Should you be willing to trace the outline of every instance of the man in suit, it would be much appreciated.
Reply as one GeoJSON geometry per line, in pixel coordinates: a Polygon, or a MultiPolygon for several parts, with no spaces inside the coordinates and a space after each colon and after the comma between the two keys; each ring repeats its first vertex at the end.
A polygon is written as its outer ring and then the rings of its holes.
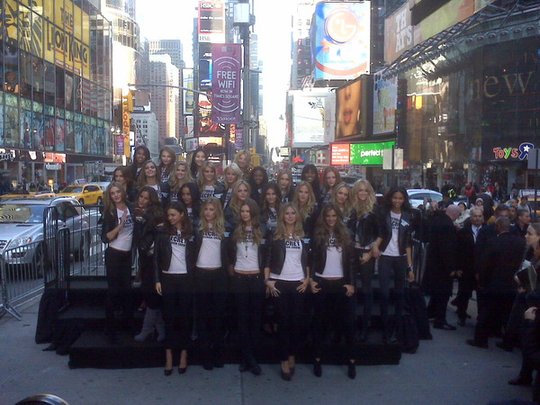
{"type": "Polygon", "coordinates": [[[455,327],[447,323],[446,316],[447,304],[452,292],[453,280],[457,273],[456,258],[457,233],[453,222],[460,216],[460,209],[455,205],[450,205],[444,210],[436,211],[428,222],[428,245],[426,263],[426,270],[422,282],[424,290],[430,297],[428,309],[434,317],[434,322],[433,327],[437,329],[450,330],[455,330],[455,327]]]}
{"type": "Polygon", "coordinates": [[[520,237],[510,233],[510,220],[506,217],[499,217],[495,223],[497,237],[487,245],[484,259],[480,265],[478,283],[478,296],[482,303],[479,309],[474,339],[467,340],[467,344],[487,349],[490,332],[490,325],[505,325],[511,310],[515,295],[514,275],[521,265],[525,249],[525,241],[520,237]]]}
{"type": "Polygon", "coordinates": [[[458,279],[458,290],[457,297],[452,302],[457,308],[458,324],[464,326],[468,316],[467,314],[468,304],[473,292],[476,288],[475,267],[475,248],[479,233],[483,226],[484,219],[482,209],[475,207],[470,209],[470,219],[463,228],[458,231],[457,238],[457,251],[455,252],[457,257],[458,279]]]}

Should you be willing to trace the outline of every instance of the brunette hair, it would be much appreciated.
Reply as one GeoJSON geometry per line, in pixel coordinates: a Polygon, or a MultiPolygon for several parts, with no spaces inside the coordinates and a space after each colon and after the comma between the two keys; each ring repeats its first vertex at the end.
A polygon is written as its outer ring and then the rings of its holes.
{"type": "MultiPolygon", "coordinates": [[[[240,206],[240,211],[244,206],[248,206],[250,210],[251,223],[253,239],[254,243],[258,245],[262,242],[262,232],[260,228],[259,213],[259,208],[256,202],[250,198],[247,198],[240,206]]],[[[246,229],[244,222],[240,219],[234,230],[232,237],[234,242],[237,243],[245,239],[247,234],[246,229]]]]}
{"type": "Polygon", "coordinates": [[[326,222],[326,215],[333,210],[336,214],[338,219],[335,225],[332,233],[336,240],[336,246],[342,248],[350,243],[350,235],[348,230],[343,221],[343,217],[339,208],[334,203],[329,203],[324,206],[318,218],[314,237],[318,245],[328,247],[328,243],[331,233],[326,222]]]}
{"type": "Polygon", "coordinates": [[[301,180],[307,182],[306,177],[307,173],[312,171],[315,175],[315,177],[312,183],[310,183],[312,190],[318,200],[319,196],[320,198],[320,186],[319,175],[317,167],[313,164],[308,164],[303,167],[301,174],[301,180]]]}
{"type": "Polygon", "coordinates": [[[325,187],[326,191],[330,191],[328,189],[329,186],[326,182],[326,178],[327,174],[331,172],[335,174],[336,178],[336,182],[334,187],[341,183],[341,177],[338,170],[334,167],[332,166],[328,166],[324,169],[322,178],[323,186],[325,187]]]}
{"type": "Polygon", "coordinates": [[[174,150],[170,147],[169,146],[165,146],[160,150],[159,155],[159,160],[160,162],[158,168],[160,173],[160,175],[163,170],[167,175],[167,177],[169,177],[171,173],[171,169],[175,167],[176,157],[177,159],[176,154],[174,150]],[[164,151],[171,155],[173,159],[171,165],[167,167],[163,163],[161,158],[164,151]]]}
{"type": "Polygon", "coordinates": [[[193,183],[189,182],[182,185],[179,190],[179,201],[183,202],[182,197],[182,190],[185,188],[189,189],[191,195],[193,207],[197,206],[200,202],[200,193],[199,189],[195,183],[193,183]]]}
{"type": "Polygon", "coordinates": [[[156,169],[156,181],[158,185],[161,181],[157,166],[154,161],[150,160],[148,160],[141,166],[141,171],[138,177],[138,182],[137,180],[138,187],[143,187],[148,184],[148,179],[145,173],[145,171],[146,167],[150,164],[154,165],[156,169]]]}
{"type": "Polygon", "coordinates": [[[200,215],[200,232],[209,232],[209,225],[205,217],[204,212],[206,206],[211,205],[215,208],[216,216],[212,229],[214,233],[215,233],[223,239],[225,230],[223,209],[222,208],[221,203],[216,197],[212,197],[202,203],[200,215]]]}
{"type": "MultiPolygon", "coordinates": [[[[183,215],[182,220],[182,227],[181,231],[185,240],[192,236],[193,232],[192,225],[187,212],[185,205],[180,202],[173,202],[167,207],[167,211],[171,209],[175,210],[183,215]]],[[[168,229],[169,234],[173,235],[176,234],[176,228],[174,227],[167,221],[168,229]]]]}
{"type": "Polygon", "coordinates": [[[130,188],[133,184],[132,171],[128,166],[119,166],[114,169],[112,179],[113,183],[115,180],[115,176],[117,172],[121,172],[123,176],[126,181],[126,188],[130,188]]]}
{"type": "Polygon", "coordinates": [[[190,168],[191,176],[193,179],[197,179],[199,172],[199,168],[196,163],[195,156],[200,152],[202,152],[205,156],[205,160],[207,157],[206,153],[202,148],[198,148],[191,154],[190,161],[190,168]]]}
{"type": "Polygon", "coordinates": [[[143,186],[139,191],[137,195],[137,203],[138,205],[138,200],[142,193],[147,192],[149,195],[150,204],[146,209],[144,214],[147,220],[152,221],[153,225],[159,224],[164,218],[164,213],[156,190],[149,186],[143,186]]]}
{"type": "Polygon", "coordinates": [[[404,200],[402,207],[401,206],[402,211],[409,211],[412,209],[409,200],[407,191],[402,187],[392,187],[386,194],[384,197],[384,208],[389,212],[392,208],[392,198],[394,194],[399,192],[399,193],[403,194],[404,200]]]}
{"type": "Polygon", "coordinates": [[[149,149],[144,145],[140,145],[136,147],[133,154],[133,163],[136,167],[137,166],[137,162],[136,161],[135,156],[139,150],[143,150],[145,155],[145,162],[151,159],[151,155],[149,149]]]}
{"type": "Polygon", "coordinates": [[[278,216],[277,226],[274,237],[277,240],[283,240],[288,238],[286,227],[284,219],[286,210],[290,208],[294,210],[297,216],[295,226],[293,238],[298,239],[302,239],[304,236],[303,224],[302,217],[299,210],[296,205],[290,203],[286,203],[281,206],[278,216]]]}
{"type": "Polygon", "coordinates": [[[276,195],[276,200],[275,207],[276,211],[279,211],[281,200],[281,192],[279,187],[278,184],[272,182],[265,185],[261,196],[262,200],[262,212],[264,217],[268,217],[269,206],[266,200],[266,195],[268,190],[274,190],[274,191],[276,195]]]}

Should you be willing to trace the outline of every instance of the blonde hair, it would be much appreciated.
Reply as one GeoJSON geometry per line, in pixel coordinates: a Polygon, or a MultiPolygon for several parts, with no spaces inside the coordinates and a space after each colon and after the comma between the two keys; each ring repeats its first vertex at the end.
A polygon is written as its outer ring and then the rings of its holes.
{"type": "Polygon", "coordinates": [[[286,210],[290,208],[294,210],[297,216],[293,236],[294,239],[300,239],[304,237],[303,223],[302,218],[300,212],[298,208],[295,204],[291,203],[285,203],[280,209],[278,216],[277,227],[274,236],[276,240],[281,240],[288,239],[289,235],[288,235],[284,219],[286,210]]]}
{"type": "Polygon", "coordinates": [[[313,189],[310,183],[306,181],[301,181],[297,186],[294,193],[293,199],[293,203],[297,206],[299,211],[303,218],[305,218],[313,212],[316,206],[316,199],[314,194],[313,189]],[[301,187],[307,187],[308,191],[308,200],[305,205],[301,206],[298,200],[298,194],[301,187]]]}
{"type": "Polygon", "coordinates": [[[207,168],[211,168],[213,170],[214,174],[214,181],[212,185],[215,185],[217,182],[217,171],[215,165],[211,162],[204,162],[199,172],[199,176],[198,181],[199,188],[202,192],[204,186],[206,185],[206,180],[204,176],[204,173],[207,168]]]}
{"type": "Polygon", "coordinates": [[[191,175],[187,161],[177,161],[174,167],[174,173],[171,173],[169,182],[171,186],[171,191],[178,192],[183,185],[192,181],[191,175]],[[181,180],[176,177],[176,172],[179,166],[183,166],[186,172],[185,178],[181,180]]]}
{"type": "Polygon", "coordinates": [[[352,208],[355,209],[357,216],[360,217],[368,213],[372,212],[375,206],[376,200],[376,195],[374,190],[372,186],[368,180],[360,179],[354,183],[352,190],[352,194],[351,198],[352,204],[352,208]],[[358,199],[358,192],[362,186],[364,187],[368,193],[368,197],[366,201],[362,201],[358,199]]]}
{"type": "Polygon", "coordinates": [[[343,209],[340,213],[343,217],[348,217],[352,211],[351,192],[350,188],[348,187],[346,183],[342,182],[338,184],[337,183],[333,190],[331,196],[331,202],[337,207],[341,210],[341,208],[337,202],[337,194],[341,189],[345,188],[348,192],[348,196],[343,209]]]}
{"type": "Polygon", "coordinates": [[[241,206],[244,203],[238,199],[237,194],[238,188],[244,184],[247,188],[248,194],[247,198],[249,198],[251,194],[251,187],[249,183],[247,181],[243,180],[238,180],[233,186],[232,190],[232,194],[230,204],[231,209],[232,209],[235,214],[238,214],[241,206]]]}
{"type": "Polygon", "coordinates": [[[213,223],[212,231],[223,239],[225,231],[224,218],[223,210],[220,202],[216,197],[212,197],[202,203],[200,211],[200,228],[199,228],[201,232],[210,232],[209,224],[205,217],[204,212],[206,205],[212,205],[215,209],[216,217],[213,223]]]}
{"type": "Polygon", "coordinates": [[[242,178],[243,173],[239,167],[236,163],[231,163],[230,165],[226,167],[223,174],[224,174],[224,182],[226,187],[228,188],[228,185],[225,177],[229,171],[233,173],[236,177],[236,181],[235,182],[242,178]]]}

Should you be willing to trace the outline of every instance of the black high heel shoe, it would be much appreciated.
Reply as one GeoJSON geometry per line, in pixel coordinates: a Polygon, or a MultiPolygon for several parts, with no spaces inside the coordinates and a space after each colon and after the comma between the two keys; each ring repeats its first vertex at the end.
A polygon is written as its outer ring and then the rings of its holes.
{"type": "Polygon", "coordinates": [[[170,376],[172,373],[173,369],[172,368],[170,369],[164,369],[164,376],[170,376]]]}
{"type": "Polygon", "coordinates": [[[356,370],[355,363],[353,363],[349,362],[348,366],[348,370],[347,374],[350,379],[355,379],[356,375],[356,370]]]}
{"type": "Polygon", "coordinates": [[[316,377],[321,377],[322,375],[322,368],[320,360],[315,360],[313,366],[313,372],[316,377]]]}
{"type": "Polygon", "coordinates": [[[187,370],[187,366],[185,367],[178,367],[178,374],[185,374],[187,370]]]}

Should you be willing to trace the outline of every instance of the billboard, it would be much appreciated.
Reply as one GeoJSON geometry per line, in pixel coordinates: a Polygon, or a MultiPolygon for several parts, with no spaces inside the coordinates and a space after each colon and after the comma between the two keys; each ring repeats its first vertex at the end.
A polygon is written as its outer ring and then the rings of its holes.
{"type": "Polygon", "coordinates": [[[197,136],[223,136],[225,132],[225,125],[216,123],[212,119],[211,114],[212,108],[212,104],[206,95],[202,94],[198,94],[198,115],[197,136]]]}
{"type": "Polygon", "coordinates": [[[241,101],[240,97],[241,83],[242,49],[240,44],[212,44],[212,64],[213,68],[212,83],[212,117],[215,122],[221,124],[229,124],[240,123],[240,109],[241,101]]]}
{"type": "Polygon", "coordinates": [[[362,99],[361,95],[362,89],[362,83],[360,79],[358,79],[336,90],[336,140],[361,134],[361,103],[362,99]]]}
{"type": "MultiPolygon", "coordinates": [[[[195,101],[194,93],[191,91],[183,90],[183,115],[192,115],[195,101]]],[[[187,89],[194,89],[194,77],[192,68],[185,68],[182,73],[183,81],[182,86],[187,89]]]]}
{"type": "Polygon", "coordinates": [[[292,91],[288,94],[292,94],[293,112],[292,116],[293,124],[293,147],[309,147],[325,144],[325,124],[327,119],[333,119],[327,114],[326,105],[329,92],[314,92],[292,91]]]}
{"type": "Polygon", "coordinates": [[[385,18],[384,31],[384,59],[386,63],[391,63],[407,50],[413,48],[413,27],[411,24],[411,12],[409,8],[409,4],[406,2],[386,19],[385,18]]]}
{"type": "Polygon", "coordinates": [[[199,43],[223,43],[226,41],[225,34],[225,7],[223,1],[219,0],[209,1],[199,0],[198,15],[198,35],[199,43]]]}
{"type": "Polygon", "coordinates": [[[396,120],[397,96],[397,76],[386,80],[379,74],[374,74],[373,93],[373,134],[376,135],[394,132],[396,120]]]}
{"type": "Polygon", "coordinates": [[[385,142],[380,142],[356,144],[350,144],[350,163],[354,165],[383,166],[383,151],[389,149],[395,146],[395,141],[387,141],[385,142]]]}
{"type": "Polygon", "coordinates": [[[349,165],[350,163],[350,144],[346,143],[344,144],[331,144],[330,165],[334,166],[349,165]]]}
{"type": "Polygon", "coordinates": [[[371,6],[369,1],[363,2],[321,2],[316,5],[314,19],[312,35],[312,51],[315,63],[315,72],[314,77],[315,81],[322,80],[347,80],[355,78],[370,71],[370,26],[371,6]]]}

